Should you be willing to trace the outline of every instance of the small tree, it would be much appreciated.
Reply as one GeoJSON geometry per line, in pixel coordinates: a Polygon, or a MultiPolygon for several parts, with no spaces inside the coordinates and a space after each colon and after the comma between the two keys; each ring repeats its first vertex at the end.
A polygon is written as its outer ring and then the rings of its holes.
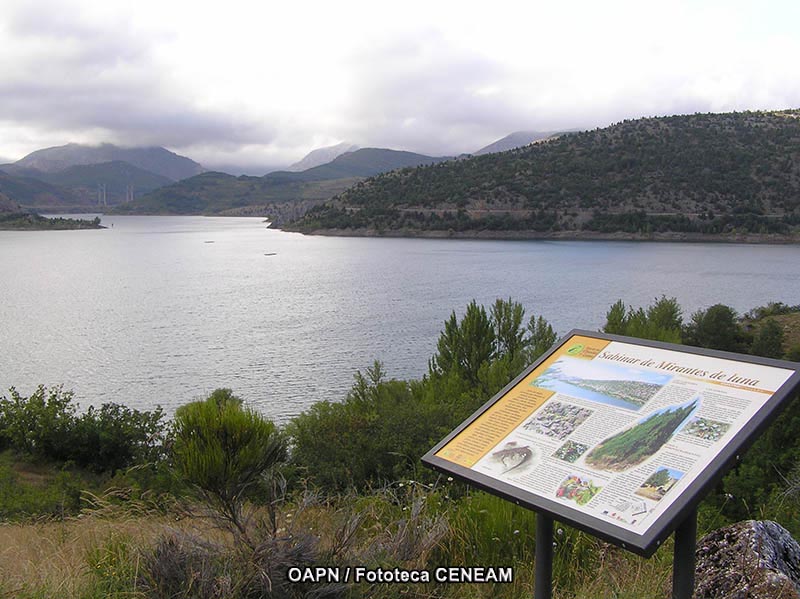
{"type": "Polygon", "coordinates": [[[784,333],[779,323],[774,318],[768,318],[762,325],[754,339],[751,348],[751,353],[754,355],[771,358],[781,358],[783,355],[783,349],[784,333]]]}
{"type": "Polygon", "coordinates": [[[525,310],[521,304],[510,299],[504,300],[498,298],[490,309],[490,319],[494,328],[497,356],[508,356],[511,360],[523,351],[526,345],[525,332],[523,321],[525,310]]]}
{"type": "Polygon", "coordinates": [[[747,348],[747,340],[738,320],[736,312],[730,307],[722,304],[716,304],[703,311],[694,312],[690,323],[685,327],[684,336],[685,342],[690,345],[712,349],[739,352],[745,352],[747,348]]]}
{"type": "Polygon", "coordinates": [[[467,307],[464,317],[459,322],[454,311],[446,322],[444,330],[440,336],[437,346],[437,354],[431,359],[430,368],[432,374],[445,374],[454,372],[474,386],[479,383],[478,374],[482,365],[490,361],[495,356],[495,333],[492,323],[483,306],[479,306],[474,299],[467,307]]]}
{"type": "Polygon", "coordinates": [[[287,458],[286,442],[273,423],[251,409],[243,406],[241,400],[233,395],[230,389],[217,389],[206,400],[189,403],[176,410],[175,418],[174,465],[179,474],[196,488],[201,496],[213,507],[222,518],[247,540],[246,520],[243,516],[243,509],[247,498],[263,480],[263,476],[271,472],[287,458]]]}
{"type": "Polygon", "coordinates": [[[627,307],[621,299],[611,306],[606,316],[607,320],[602,330],[607,333],[625,335],[633,337],[677,343],[681,343],[681,334],[682,320],[681,309],[675,298],[660,297],[656,298],[653,304],[646,309],[627,307]]]}

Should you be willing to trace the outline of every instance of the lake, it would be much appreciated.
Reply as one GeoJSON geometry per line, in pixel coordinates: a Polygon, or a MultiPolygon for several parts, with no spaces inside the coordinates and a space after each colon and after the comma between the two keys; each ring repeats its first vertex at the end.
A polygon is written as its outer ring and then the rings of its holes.
{"type": "Polygon", "coordinates": [[[26,232],[0,231],[0,384],[4,390],[13,385],[26,395],[38,384],[64,384],[83,406],[111,401],[146,410],[160,403],[168,412],[221,386],[229,387],[268,416],[282,422],[320,399],[340,400],[351,386],[354,374],[380,359],[391,377],[416,378],[423,376],[444,322],[453,310],[460,314],[472,298],[487,306],[500,296],[522,302],[529,314],[543,315],[561,335],[573,328],[599,329],[611,304],[617,300],[644,307],[663,294],[679,299],[687,320],[693,311],[723,302],[742,312],[771,301],[800,304],[800,246],[576,241],[503,241],[313,237],[267,229],[261,219],[241,218],[103,216],[107,230],[26,232]]]}

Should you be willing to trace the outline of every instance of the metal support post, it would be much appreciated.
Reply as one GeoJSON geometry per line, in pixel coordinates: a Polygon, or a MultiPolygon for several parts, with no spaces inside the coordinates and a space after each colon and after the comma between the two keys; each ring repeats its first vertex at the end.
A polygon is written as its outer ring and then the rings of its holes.
{"type": "Polygon", "coordinates": [[[686,518],[675,531],[673,570],[673,588],[672,595],[673,599],[691,599],[694,592],[695,560],[697,528],[697,512],[695,508],[686,518]]]}
{"type": "Polygon", "coordinates": [[[553,542],[553,536],[554,524],[552,518],[537,512],[536,521],[534,599],[552,599],[552,594],[553,542]]]}

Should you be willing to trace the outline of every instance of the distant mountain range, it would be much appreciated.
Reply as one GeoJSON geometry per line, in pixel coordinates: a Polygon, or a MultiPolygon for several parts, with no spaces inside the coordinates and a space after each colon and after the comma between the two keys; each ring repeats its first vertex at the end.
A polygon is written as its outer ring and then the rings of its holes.
{"type": "Polygon", "coordinates": [[[71,191],[34,178],[26,177],[16,177],[0,170],[0,193],[3,193],[25,207],[32,208],[40,207],[56,211],[81,204],[78,195],[71,191]]]}
{"type": "Polygon", "coordinates": [[[101,203],[114,205],[153,190],[177,180],[192,176],[204,171],[203,167],[194,161],[159,147],[137,148],[122,148],[109,144],[94,146],[68,144],[61,146],[34,151],[15,163],[0,165],[0,189],[26,207],[43,211],[65,209],[72,210],[93,208],[101,203]]]}
{"type": "Polygon", "coordinates": [[[359,234],[512,237],[576,237],[598,235],[644,238],[688,238],[703,236],[774,236],[793,241],[800,240],[800,110],[691,115],[630,120],[602,129],[565,135],[504,153],[493,153],[371,177],[313,210],[288,228],[301,231],[359,234]]]}
{"type": "Polygon", "coordinates": [[[276,180],[317,181],[351,177],[367,177],[397,169],[428,164],[433,164],[449,159],[445,157],[433,157],[410,152],[376,148],[366,148],[342,154],[330,162],[298,173],[283,171],[275,171],[265,176],[276,180]]]}
{"type": "Polygon", "coordinates": [[[96,209],[101,188],[113,212],[144,214],[220,214],[263,215],[291,230],[340,234],[511,237],[581,237],[602,235],[625,238],[681,238],[758,236],[791,241],[800,241],[800,109],[787,111],[692,115],[630,120],[603,129],[565,134],[528,131],[516,132],[477,151],[475,156],[438,157],[380,148],[358,148],[346,143],[312,152],[290,169],[259,177],[204,172],[200,164],[162,148],[121,148],[107,144],[92,147],[73,144],[34,152],[12,164],[0,165],[0,190],[6,207],[15,202],[26,208],[57,210],[96,209]]]}
{"type": "Polygon", "coordinates": [[[161,188],[115,209],[117,213],[168,214],[215,214],[234,211],[244,214],[263,214],[279,221],[274,214],[286,212],[286,207],[275,205],[296,202],[317,203],[336,195],[364,178],[399,169],[426,164],[435,164],[446,159],[407,152],[374,148],[366,148],[342,154],[329,163],[299,172],[281,171],[270,173],[262,177],[232,176],[221,173],[205,173],[161,188]]]}
{"type": "Polygon", "coordinates": [[[294,172],[300,172],[331,162],[339,156],[348,152],[354,152],[360,148],[356,145],[347,142],[343,142],[336,145],[313,150],[302,159],[286,168],[285,171],[294,172]]]}
{"type": "Polygon", "coordinates": [[[33,170],[48,173],[59,172],[74,166],[98,164],[119,161],[126,162],[141,169],[175,181],[202,173],[205,169],[195,161],[160,147],[146,147],[124,148],[109,144],[94,146],[71,143],[66,145],[34,151],[11,165],[0,165],[0,169],[14,175],[31,175],[33,170]]]}
{"type": "MultiPolygon", "coordinates": [[[[206,170],[195,161],[160,147],[125,148],[109,144],[93,146],[71,143],[66,145],[38,150],[15,162],[0,164],[0,189],[27,208],[42,211],[76,211],[97,209],[98,205],[113,207],[166,187],[165,192],[129,207],[126,211],[146,210],[160,212],[169,211],[166,205],[181,206],[179,213],[185,213],[187,188],[180,185],[176,187],[169,185],[203,174],[206,170]],[[174,194],[171,200],[167,200],[168,194],[174,194]]],[[[265,181],[255,186],[263,195],[257,197],[250,188],[242,195],[242,182],[257,179],[252,177],[221,177],[219,173],[188,184],[195,194],[210,182],[216,193],[222,194],[217,201],[201,202],[203,212],[231,209],[232,205],[241,205],[243,196],[249,198],[249,206],[290,201],[296,199],[317,201],[328,198],[332,190],[341,191],[344,180],[365,178],[396,169],[440,162],[447,159],[408,152],[379,148],[361,148],[347,141],[336,145],[314,150],[286,169],[269,173],[265,181]],[[299,186],[299,183],[319,183],[313,191],[314,185],[299,186]],[[339,180],[337,184],[326,183],[339,180]]],[[[516,132],[478,152],[501,151],[518,144],[525,144],[546,134],[531,132],[516,132]]]]}
{"type": "Polygon", "coordinates": [[[523,131],[519,131],[510,134],[474,152],[474,156],[507,151],[528,145],[532,143],[553,137],[561,133],[553,132],[523,131]]]}

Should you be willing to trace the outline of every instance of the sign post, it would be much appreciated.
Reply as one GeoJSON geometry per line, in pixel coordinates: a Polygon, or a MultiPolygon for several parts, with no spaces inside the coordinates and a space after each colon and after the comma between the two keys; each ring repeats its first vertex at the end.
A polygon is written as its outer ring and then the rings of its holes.
{"type": "Polygon", "coordinates": [[[537,512],[535,599],[550,599],[552,590],[553,526],[554,518],[643,556],[650,557],[672,532],[676,531],[673,594],[676,599],[689,599],[693,592],[697,504],[781,410],[800,386],[800,364],[585,331],[574,330],[471,416],[423,457],[424,464],[537,512]]]}
{"type": "Polygon", "coordinates": [[[534,599],[551,599],[552,594],[553,537],[553,520],[549,517],[541,513],[537,513],[536,521],[535,560],[534,599]]]}
{"type": "Polygon", "coordinates": [[[693,510],[691,514],[679,525],[675,532],[675,536],[673,560],[673,599],[691,599],[694,591],[695,559],[697,528],[697,511],[693,510]]]}

